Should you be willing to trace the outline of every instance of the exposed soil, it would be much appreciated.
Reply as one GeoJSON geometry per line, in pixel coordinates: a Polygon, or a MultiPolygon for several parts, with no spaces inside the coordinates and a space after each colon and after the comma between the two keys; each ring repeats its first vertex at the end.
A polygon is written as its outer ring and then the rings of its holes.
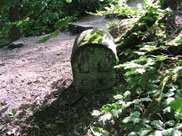
{"type": "MultiPolygon", "coordinates": [[[[60,91],[71,84],[72,80],[72,74],[71,70],[70,61],[71,52],[75,36],[68,33],[61,33],[57,38],[53,38],[45,43],[40,44],[36,41],[42,38],[42,36],[38,37],[23,38],[18,41],[24,42],[24,46],[20,48],[11,49],[11,50],[6,47],[0,49],[0,97],[0,135],[5,135],[4,131],[5,132],[12,132],[12,128],[15,134],[18,128],[14,127],[13,122],[18,119],[18,115],[21,113],[25,114],[19,120],[25,119],[30,116],[28,112],[32,107],[30,114],[36,111],[35,108],[39,107],[47,97],[52,93],[59,90],[60,91]],[[10,115],[14,113],[16,115],[10,115]],[[54,84],[59,83],[60,84],[54,84]]],[[[50,103],[54,100],[49,99],[50,103]]]]}

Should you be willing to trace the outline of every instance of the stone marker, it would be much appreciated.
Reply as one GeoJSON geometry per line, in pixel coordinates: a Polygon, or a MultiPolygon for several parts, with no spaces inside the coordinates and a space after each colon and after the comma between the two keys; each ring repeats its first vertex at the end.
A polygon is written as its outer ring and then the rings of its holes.
{"type": "Polygon", "coordinates": [[[76,39],[74,45],[72,52],[71,61],[72,69],[74,80],[74,85],[76,89],[85,90],[101,90],[111,88],[116,84],[116,72],[114,68],[114,67],[117,63],[117,59],[116,46],[114,43],[114,39],[113,38],[108,32],[99,30],[91,29],[81,33],[76,39]]]}

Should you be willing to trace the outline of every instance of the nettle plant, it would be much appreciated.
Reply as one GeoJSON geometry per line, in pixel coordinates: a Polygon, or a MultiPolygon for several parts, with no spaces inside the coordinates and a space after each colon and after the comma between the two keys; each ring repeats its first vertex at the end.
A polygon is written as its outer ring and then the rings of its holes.
{"type": "Polygon", "coordinates": [[[91,114],[99,120],[97,122],[91,129],[94,135],[103,135],[107,136],[112,135],[114,136],[116,132],[120,135],[137,136],[178,136],[182,135],[181,128],[182,130],[182,87],[181,82],[182,70],[180,56],[172,57],[165,56],[161,55],[157,56],[150,56],[144,55],[136,59],[117,66],[115,67],[124,73],[122,83],[117,87],[115,89],[116,94],[112,96],[110,104],[102,106],[101,110],[96,110],[91,114]],[[175,67],[168,68],[168,64],[174,62],[175,62],[175,67]]]}

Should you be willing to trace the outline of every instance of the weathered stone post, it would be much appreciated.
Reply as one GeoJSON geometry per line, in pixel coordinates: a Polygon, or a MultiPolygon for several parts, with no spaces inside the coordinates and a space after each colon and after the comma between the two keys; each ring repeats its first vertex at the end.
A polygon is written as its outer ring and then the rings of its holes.
{"type": "Polygon", "coordinates": [[[72,69],[74,80],[74,85],[76,89],[85,90],[101,90],[111,88],[116,84],[116,72],[114,68],[117,62],[117,59],[116,46],[114,43],[113,37],[107,32],[99,30],[90,29],[81,33],[76,39],[74,45],[72,52],[71,61],[72,69]]]}

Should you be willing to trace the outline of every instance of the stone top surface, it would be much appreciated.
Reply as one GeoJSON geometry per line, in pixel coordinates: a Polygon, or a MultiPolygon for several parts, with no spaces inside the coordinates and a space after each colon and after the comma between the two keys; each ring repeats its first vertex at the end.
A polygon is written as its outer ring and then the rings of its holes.
{"type": "Polygon", "coordinates": [[[81,46],[90,45],[101,46],[105,46],[109,49],[110,49],[114,52],[115,56],[117,54],[116,51],[116,45],[114,44],[114,40],[113,38],[108,32],[99,30],[92,29],[88,29],[90,30],[87,30],[83,32],[79,35],[75,41],[74,46],[72,52],[72,57],[78,49],[80,49],[81,46]]]}

